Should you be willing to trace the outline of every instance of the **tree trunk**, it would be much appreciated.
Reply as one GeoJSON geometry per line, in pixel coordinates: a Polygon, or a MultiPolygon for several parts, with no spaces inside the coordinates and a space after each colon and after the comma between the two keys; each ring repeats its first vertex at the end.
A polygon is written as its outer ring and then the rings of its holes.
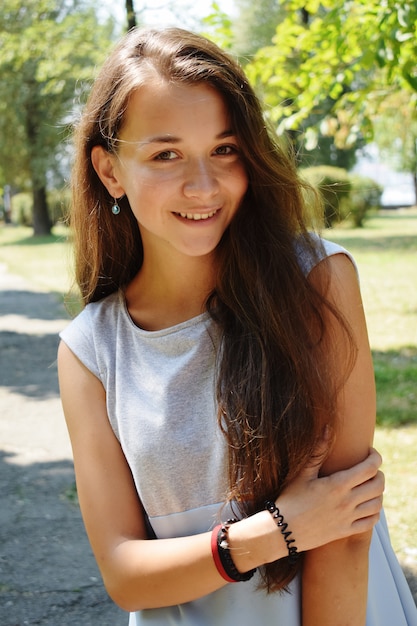
{"type": "Polygon", "coordinates": [[[28,158],[31,175],[33,202],[33,209],[32,216],[34,236],[48,235],[51,231],[51,222],[49,216],[47,202],[45,182],[46,176],[46,163],[40,156],[39,144],[41,144],[40,129],[44,122],[41,109],[39,105],[40,97],[34,76],[32,76],[26,81],[27,87],[27,99],[25,105],[25,125],[28,144],[28,158]]]}
{"type": "Polygon", "coordinates": [[[136,27],[137,23],[136,22],[136,17],[134,8],[134,4],[133,0],[126,0],[127,25],[127,27],[128,31],[136,27]]]}
{"type": "Polygon", "coordinates": [[[39,187],[33,184],[33,231],[34,236],[47,235],[51,234],[51,222],[49,217],[45,186],[39,187]]]}

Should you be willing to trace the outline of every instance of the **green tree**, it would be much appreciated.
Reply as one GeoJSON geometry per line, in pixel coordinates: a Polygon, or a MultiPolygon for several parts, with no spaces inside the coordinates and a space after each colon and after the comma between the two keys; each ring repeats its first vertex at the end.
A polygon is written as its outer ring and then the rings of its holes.
{"type": "Polygon", "coordinates": [[[233,21],[234,45],[234,50],[243,61],[252,58],[260,48],[270,45],[275,34],[276,28],[284,16],[281,0],[258,0],[255,2],[252,0],[236,0],[236,4],[238,11],[238,17],[233,21]]]}
{"type": "MultiPolygon", "coordinates": [[[[203,20],[204,24],[211,27],[208,33],[221,47],[229,49],[238,56],[242,64],[251,70],[252,66],[249,60],[255,56],[258,50],[272,45],[277,28],[286,17],[286,11],[282,0],[259,0],[255,3],[251,0],[236,0],[235,4],[238,10],[238,16],[232,20],[220,10],[218,3],[212,2],[212,13],[203,20]]],[[[315,127],[321,120],[320,112],[310,115],[298,129],[285,128],[294,146],[300,164],[305,165],[331,164],[340,167],[351,168],[356,160],[356,150],[362,144],[359,137],[352,143],[342,145],[331,135],[320,132],[315,127]]],[[[308,11],[302,10],[297,13],[297,20],[307,27],[310,19],[308,11]]],[[[261,93],[267,101],[268,106],[268,95],[261,84],[261,93]]],[[[298,63],[299,59],[294,59],[293,72],[298,63]]],[[[274,111],[268,110],[273,117],[274,111]]],[[[287,107],[290,101],[284,101],[287,107]]]]}
{"type": "Polygon", "coordinates": [[[385,161],[391,164],[395,169],[412,174],[414,186],[415,204],[417,204],[417,93],[410,96],[409,92],[404,90],[392,94],[386,98],[380,107],[378,116],[374,119],[375,135],[375,141],[385,161]]]}
{"type": "Polygon", "coordinates": [[[1,93],[0,106],[0,171],[4,182],[17,187],[31,189],[33,196],[33,226],[35,235],[50,233],[51,224],[47,204],[48,177],[59,169],[60,154],[65,153],[66,126],[82,98],[83,85],[92,78],[95,66],[102,61],[111,37],[111,26],[100,24],[91,3],[80,0],[25,0],[24,4],[19,0],[3,0],[0,16],[0,89],[1,93]]]}
{"type": "Polygon", "coordinates": [[[403,89],[410,93],[417,92],[417,6],[414,0],[313,0],[284,0],[282,7],[286,15],[277,27],[273,45],[263,48],[247,69],[253,82],[262,90],[270,106],[270,117],[277,123],[279,131],[300,128],[312,114],[321,121],[316,126],[324,125],[327,132],[332,132],[338,145],[349,145],[360,133],[371,134],[371,119],[380,104],[389,93],[403,89]]]}
{"type": "Polygon", "coordinates": [[[233,24],[230,16],[220,9],[218,2],[213,1],[211,4],[211,9],[209,14],[201,19],[201,29],[204,35],[208,37],[224,50],[232,51],[234,44],[233,24]]]}
{"type": "Polygon", "coordinates": [[[127,17],[127,30],[131,30],[131,29],[136,27],[137,26],[134,2],[133,0],[125,0],[126,13],[127,17]]]}

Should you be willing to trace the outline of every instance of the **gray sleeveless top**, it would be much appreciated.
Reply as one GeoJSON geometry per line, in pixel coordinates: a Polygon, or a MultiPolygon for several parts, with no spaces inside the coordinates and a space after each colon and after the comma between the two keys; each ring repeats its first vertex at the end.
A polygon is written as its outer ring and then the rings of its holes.
{"type": "MultiPolygon", "coordinates": [[[[218,427],[215,400],[215,363],[219,340],[218,329],[206,313],[170,328],[157,331],[145,331],[135,325],[128,313],[123,293],[117,292],[98,302],[88,305],[60,335],[63,340],[81,361],[102,383],[106,392],[107,412],[113,430],[120,443],[131,470],[138,494],[148,517],[152,534],[159,538],[184,536],[208,531],[217,523],[231,514],[223,508],[226,490],[226,452],[223,437],[218,427]]],[[[157,626],[178,624],[190,626],[227,626],[231,623],[250,626],[257,623],[300,626],[299,580],[294,580],[289,594],[266,594],[255,589],[259,581],[256,577],[249,582],[229,585],[196,601],[174,607],[137,612],[130,615],[130,626],[148,624],[157,626]]],[[[298,251],[300,264],[307,275],[312,268],[312,262],[301,247],[298,251]]],[[[347,252],[335,244],[324,242],[323,256],[347,252]]]]}

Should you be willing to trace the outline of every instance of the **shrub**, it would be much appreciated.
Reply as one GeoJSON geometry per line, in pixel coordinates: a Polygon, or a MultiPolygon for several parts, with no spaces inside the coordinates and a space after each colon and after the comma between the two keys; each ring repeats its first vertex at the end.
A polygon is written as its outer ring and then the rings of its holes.
{"type": "MultiPolygon", "coordinates": [[[[70,191],[66,188],[59,190],[51,190],[47,192],[48,210],[52,225],[64,221],[68,213],[70,191]]],[[[33,197],[31,193],[27,192],[22,192],[12,196],[12,222],[18,225],[28,226],[32,226],[33,197]]]]}
{"type": "Polygon", "coordinates": [[[323,198],[324,212],[324,224],[327,229],[336,223],[342,221],[346,216],[348,209],[347,200],[349,196],[351,188],[351,182],[347,171],[341,168],[330,166],[318,166],[303,169],[300,173],[303,178],[314,187],[319,190],[323,198]]]}
{"type": "Polygon", "coordinates": [[[365,219],[371,210],[380,208],[380,204],[383,188],[377,183],[373,179],[356,174],[350,174],[351,188],[350,195],[348,200],[349,208],[349,215],[355,227],[362,227],[365,219]]]}
{"type": "Polygon", "coordinates": [[[59,222],[64,222],[68,216],[70,200],[70,191],[68,187],[63,189],[58,189],[50,190],[47,195],[48,200],[48,204],[49,214],[53,225],[59,222]]]}
{"type": "Polygon", "coordinates": [[[11,203],[12,208],[11,215],[12,223],[23,226],[32,226],[32,217],[33,201],[32,194],[28,192],[22,192],[12,196],[11,203]]]}
{"type": "Polygon", "coordinates": [[[362,227],[365,219],[371,210],[379,208],[383,188],[372,179],[358,174],[350,174],[344,169],[331,166],[318,166],[301,170],[301,175],[314,187],[319,190],[323,198],[324,210],[324,226],[328,228],[345,219],[350,218],[354,227],[362,227]]]}

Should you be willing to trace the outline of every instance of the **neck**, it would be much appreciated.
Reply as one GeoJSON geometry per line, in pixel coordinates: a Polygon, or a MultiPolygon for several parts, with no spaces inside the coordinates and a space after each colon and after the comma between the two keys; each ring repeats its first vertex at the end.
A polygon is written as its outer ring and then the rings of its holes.
{"type": "Polygon", "coordinates": [[[212,255],[206,257],[175,259],[151,259],[145,256],[143,265],[135,278],[126,289],[126,300],[129,313],[136,324],[146,330],[158,330],[172,326],[192,318],[204,312],[207,298],[215,286],[215,273],[212,255]]]}

